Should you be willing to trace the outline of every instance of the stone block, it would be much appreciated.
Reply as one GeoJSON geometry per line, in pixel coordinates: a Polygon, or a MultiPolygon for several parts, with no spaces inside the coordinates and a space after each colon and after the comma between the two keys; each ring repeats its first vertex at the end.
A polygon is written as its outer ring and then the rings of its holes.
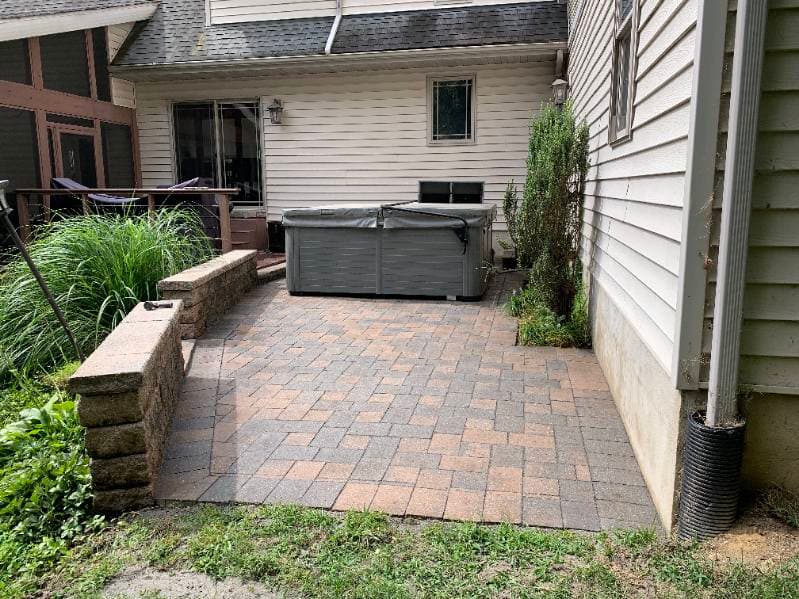
{"type": "Polygon", "coordinates": [[[154,505],[154,497],[151,485],[123,489],[101,490],[95,491],[93,501],[93,507],[95,511],[108,514],[116,514],[124,511],[140,509],[154,505]]]}
{"type": "Polygon", "coordinates": [[[81,425],[85,427],[98,427],[136,422],[142,419],[142,413],[138,389],[122,393],[95,395],[82,395],[78,402],[78,414],[81,425]]]}
{"type": "Polygon", "coordinates": [[[88,453],[91,457],[102,458],[133,455],[143,453],[147,451],[145,428],[143,421],[134,423],[93,428],[89,428],[86,432],[85,441],[88,453]]]}
{"type": "Polygon", "coordinates": [[[121,457],[91,459],[90,466],[93,488],[99,490],[122,489],[149,485],[151,481],[151,473],[148,466],[148,459],[145,453],[121,457]]]}

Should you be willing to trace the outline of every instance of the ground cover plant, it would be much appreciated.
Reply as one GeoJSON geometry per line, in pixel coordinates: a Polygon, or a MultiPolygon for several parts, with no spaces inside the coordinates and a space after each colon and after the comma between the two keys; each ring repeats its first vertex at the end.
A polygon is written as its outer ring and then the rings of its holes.
{"type": "Polygon", "coordinates": [[[28,380],[18,382],[14,397],[21,398],[25,408],[12,418],[8,409],[0,433],[0,597],[23,597],[36,588],[40,576],[53,566],[72,545],[87,533],[97,530],[103,521],[90,513],[91,502],[89,465],[84,450],[83,429],[78,422],[74,399],[63,388],[63,381],[75,370],[75,365],[69,365],[54,376],[38,381],[28,380]]]}
{"type": "MultiPolygon", "coordinates": [[[[62,309],[85,354],[89,354],[140,300],[157,299],[156,283],[161,279],[205,260],[213,254],[198,217],[182,210],[161,210],[152,215],[88,215],[59,220],[40,228],[28,250],[62,309]]],[[[0,377],[8,380],[12,371],[42,373],[76,358],[72,346],[24,262],[16,255],[5,265],[0,275],[0,377]]]]}
{"type": "Polygon", "coordinates": [[[702,545],[670,541],[649,529],[592,534],[558,530],[549,531],[505,525],[429,522],[412,524],[372,512],[350,512],[344,516],[296,506],[226,507],[196,507],[156,511],[125,519],[73,552],[48,582],[47,591],[53,597],[97,597],[107,582],[120,572],[144,567],[175,572],[194,571],[219,579],[234,577],[265,583],[268,587],[289,592],[290,596],[331,598],[490,597],[609,598],[628,597],[799,598],[799,556],[764,567],[753,567],[741,562],[710,559],[702,545]]]}

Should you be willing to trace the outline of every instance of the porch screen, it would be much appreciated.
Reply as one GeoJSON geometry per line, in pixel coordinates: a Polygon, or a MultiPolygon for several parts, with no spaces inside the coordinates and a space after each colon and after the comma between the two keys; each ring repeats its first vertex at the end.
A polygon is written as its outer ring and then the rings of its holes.
{"type": "Polygon", "coordinates": [[[40,187],[39,172],[38,149],[34,112],[19,109],[0,107],[0,130],[3,136],[3,141],[0,145],[0,179],[9,179],[11,189],[22,187],[40,187]]]}
{"type": "Polygon", "coordinates": [[[208,184],[221,187],[234,187],[240,189],[239,193],[233,200],[234,205],[245,206],[261,206],[261,159],[259,102],[219,102],[183,103],[174,105],[174,115],[176,159],[179,181],[201,176],[208,184]]]}

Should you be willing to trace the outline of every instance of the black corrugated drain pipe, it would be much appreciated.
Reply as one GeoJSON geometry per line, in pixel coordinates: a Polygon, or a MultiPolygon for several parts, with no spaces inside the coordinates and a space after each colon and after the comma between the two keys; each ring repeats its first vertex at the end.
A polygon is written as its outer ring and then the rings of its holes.
{"type": "Polygon", "coordinates": [[[736,520],[740,490],[740,475],[744,443],[745,421],[726,427],[712,427],[705,425],[705,412],[696,412],[689,417],[683,457],[683,469],[678,526],[678,536],[682,539],[703,539],[712,537],[729,529],[736,520]]]}

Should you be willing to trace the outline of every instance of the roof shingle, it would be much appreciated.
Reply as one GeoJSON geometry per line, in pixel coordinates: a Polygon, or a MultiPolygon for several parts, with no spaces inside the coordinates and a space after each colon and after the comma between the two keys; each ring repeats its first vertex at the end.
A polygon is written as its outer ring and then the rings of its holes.
{"type": "MultiPolygon", "coordinates": [[[[565,4],[548,1],[523,3],[344,16],[333,47],[333,54],[432,48],[457,47],[523,43],[565,42],[568,36],[565,4]]],[[[115,61],[119,66],[172,64],[189,62],[257,58],[322,55],[333,21],[332,17],[311,18],[226,24],[205,27],[204,0],[161,0],[159,8],[120,51],[115,61]]]]}
{"type": "Polygon", "coordinates": [[[0,20],[47,16],[84,11],[116,8],[149,4],[153,4],[155,0],[40,0],[36,1],[28,0],[1,0],[0,5],[0,20]]]}

